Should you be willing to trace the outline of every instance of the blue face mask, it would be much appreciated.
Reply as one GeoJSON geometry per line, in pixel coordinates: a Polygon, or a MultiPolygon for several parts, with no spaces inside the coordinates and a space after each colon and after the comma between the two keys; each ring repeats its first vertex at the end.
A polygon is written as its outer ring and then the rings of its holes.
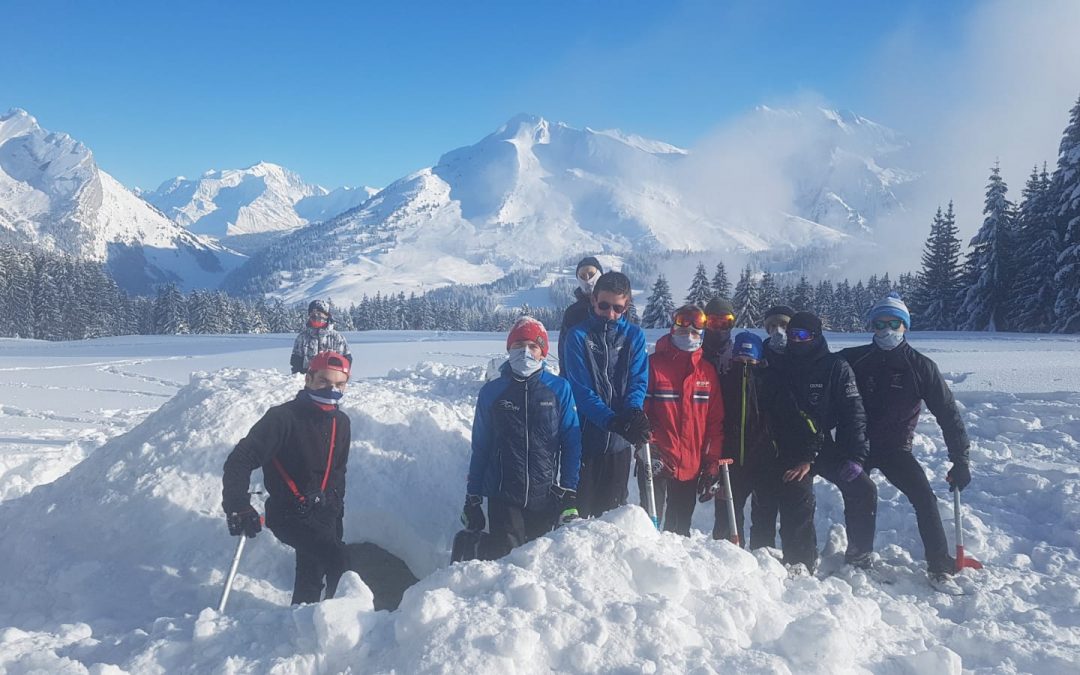
{"type": "Polygon", "coordinates": [[[896,330],[889,329],[884,331],[876,332],[873,338],[874,343],[881,349],[888,351],[893,349],[900,345],[904,339],[904,334],[896,330]]]}
{"type": "Polygon", "coordinates": [[[529,377],[540,369],[543,364],[543,358],[536,358],[531,354],[530,350],[524,347],[509,349],[508,355],[509,363],[512,371],[520,377],[529,377]]]}
{"type": "Polygon", "coordinates": [[[676,348],[686,352],[694,352],[701,348],[702,344],[702,338],[700,334],[696,336],[689,334],[684,335],[677,333],[672,333],[671,338],[672,342],[676,348]]]}
{"type": "Polygon", "coordinates": [[[338,405],[345,392],[330,386],[325,388],[316,390],[308,389],[310,398],[317,403],[325,405],[338,405]]]}

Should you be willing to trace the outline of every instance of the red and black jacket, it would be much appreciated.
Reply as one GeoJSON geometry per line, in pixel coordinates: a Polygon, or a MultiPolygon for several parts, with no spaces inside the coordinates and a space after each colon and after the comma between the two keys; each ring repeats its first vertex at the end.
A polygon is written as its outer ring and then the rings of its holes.
{"type": "Polygon", "coordinates": [[[724,438],[724,408],[720,383],[715,367],[704,358],[701,350],[687,352],[680,350],[672,344],[669,334],[657,341],[655,353],[649,358],[649,381],[644,410],[652,426],[652,441],[661,457],[673,466],[675,480],[682,481],[694,480],[704,468],[709,474],[717,471],[724,438]]]}

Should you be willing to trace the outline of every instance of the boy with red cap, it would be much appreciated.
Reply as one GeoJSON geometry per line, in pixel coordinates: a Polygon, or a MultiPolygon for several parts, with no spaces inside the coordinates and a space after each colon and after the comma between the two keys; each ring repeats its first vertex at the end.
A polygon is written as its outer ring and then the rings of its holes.
{"type": "Polygon", "coordinates": [[[223,504],[230,535],[254,537],[263,527],[260,516],[250,503],[249,485],[251,471],[262,466],[264,484],[269,494],[266,504],[266,525],[278,539],[296,550],[296,568],[292,604],[319,602],[325,577],[326,598],[333,597],[340,577],[347,568],[347,552],[343,539],[343,517],[346,467],[351,439],[350,418],[337,408],[349,378],[351,363],[345,356],[337,352],[321,352],[310,360],[304,387],[293,400],[269,409],[232,451],[225,462],[223,478],[223,504]]]}
{"type": "Polygon", "coordinates": [[[502,366],[499,378],[486,383],[480,390],[472,430],[472,447],[464,506],[461,520],[467,531],[478,533],[490,522],[489,543],[476,555],[488,559],[500,557],[515,547],[541,536],[554,526],[577,518],[576,498],[581,460],[581,435],[574,400],[569,383],[544,369],[549,346],[547,331],[543,324],[531,317],[522,317],[515,323],[507,338],[508,362],[502,366]],[[488,498],[488,516],[486,520],[482,507],[484,497],[488,498]]]}
{"type": "MultiPolygon", "coordinates": [[[[701,349],[706,322],[705,312],[694,304],[676,310],[670,334],[660,338],[649,361],[649,379],[644,410],[652,426],[652,450],[654,482],[658,518],[663,519],[663,530],[688,536],[699,483],[709,485],[716,484],[723,441],[724,408],[720,383],[715,367],[705,358],[701,349]]],[[[645,504],[646,474],[639,461],[637,474],[639,489],[645,504]]]]}

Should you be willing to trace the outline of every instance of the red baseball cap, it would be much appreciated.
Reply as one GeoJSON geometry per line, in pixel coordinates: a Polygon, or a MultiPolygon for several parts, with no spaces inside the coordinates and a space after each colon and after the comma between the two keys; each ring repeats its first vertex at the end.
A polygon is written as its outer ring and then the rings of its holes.
{"type": "Polygon", "coordinates": [[[543,358],[548,355],[548,335],[546,329],[542,323],[533,317],[524,316],[517,320],[509,333],[506,344],[508,351],[513,343],[520,340],[529,340],[535,342],[540,346],[543,358]]]}
{"type": "Polygon", "coordinates": [[[326,351],[316,354],[310,361],[308,367],[308,372],[317,372],[323,370],[333,370],[341,372],[348,376],[350,375],[351,365],[350,361],[340,353],[332,351],[326,351]]]}

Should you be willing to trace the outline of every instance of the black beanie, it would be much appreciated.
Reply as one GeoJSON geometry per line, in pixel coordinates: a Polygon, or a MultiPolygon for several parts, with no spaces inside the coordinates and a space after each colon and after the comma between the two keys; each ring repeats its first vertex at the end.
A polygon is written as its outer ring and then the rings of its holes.
{"type": "Polygon", "coordinates": [[[602,275],[605,271],[596,257],[588,256],[579,261],[576,267],[575,272],[583,267],[590,266],[595,267],[602,275]]]}
{"type": "Polygon", "coordinates": [[[811,331],[815,337],[821,335],[822,331],[822,322],[817,316],[810,312],[796,312],[791,318],[787,328],[789,331],[795,329],[803,329],[811,331]]]}
{"type": "Polygon", "coordinates": [[[719,297],[715,297],[706,304],[704,312],[708,315],[712,315],[735,314],[734,307],[731,301],[726,298],[719,297]]]}
{"type": "Polygon", "coordinates": [[[765,313],[762,319],[763,322],[773,316],[779,315],[788,317],[790,320],[796,313],[794,309],[785,305],[777,305],[769,308],[765,313]]]}

